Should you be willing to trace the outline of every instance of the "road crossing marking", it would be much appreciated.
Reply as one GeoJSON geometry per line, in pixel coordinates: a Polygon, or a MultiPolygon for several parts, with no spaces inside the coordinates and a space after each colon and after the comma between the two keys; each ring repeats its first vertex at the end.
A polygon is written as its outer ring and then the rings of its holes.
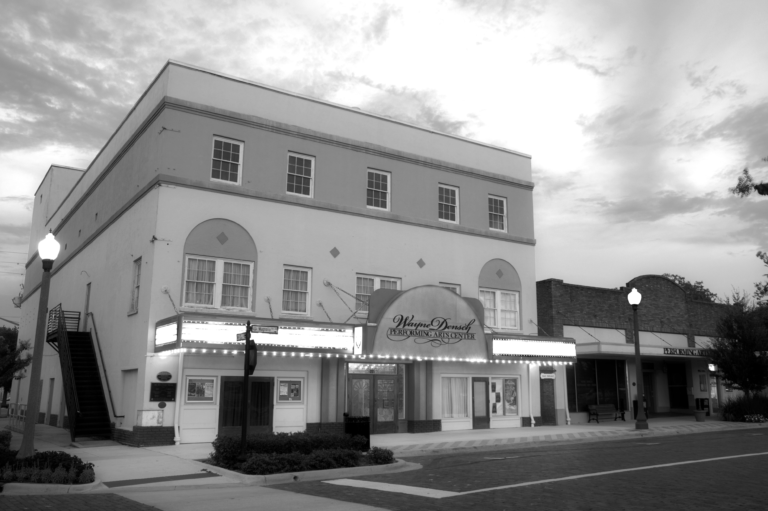
{"type": "Polygon", "coordinates": [[[454,497],[486,492],[543,484],[616,474],[637,471],[716,461],[768,455],[768,451],[759,453],[754,453],[671,463],[592,473],[542,480],[460,492],[455,492],[418,487],[361,480],[345,479],[322,481],[323,483],[393,492],[438,499],[454,497]]]}

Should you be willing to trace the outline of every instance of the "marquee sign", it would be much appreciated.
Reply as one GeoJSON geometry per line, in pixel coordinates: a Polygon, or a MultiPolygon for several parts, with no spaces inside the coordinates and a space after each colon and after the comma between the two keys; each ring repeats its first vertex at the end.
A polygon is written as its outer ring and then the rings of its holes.
{"type": "Polygon", "coordinates": [[[376,355],[410,356],[417,357],[439,357],[469,359],[487,359],[489,354],[482,325],[471,302],[442,287],[434,286],[421,286],[398,294],[386,307],[377,318],[377,323],[372,345],[369,353],[376,355]]]}
{"type": "Polygon", "coordinates": [[[667,355],[688,356],[703,357],[709,357],[712,351],[708,349],[701,349],[679,348],[664,348],[664,354],[667,355]]]}

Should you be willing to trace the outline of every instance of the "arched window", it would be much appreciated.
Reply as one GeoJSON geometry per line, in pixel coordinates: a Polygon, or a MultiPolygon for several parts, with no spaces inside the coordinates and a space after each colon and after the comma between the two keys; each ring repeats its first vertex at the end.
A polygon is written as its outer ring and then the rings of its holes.
{"type": "Polygon", "coordinates": [[[212,219],[201,223],[190,232],[185,243],[182,304],[186,307],[246,310],[254,310],[253,296],[255,287],[255,275],[257,255],[257,249],[251,236],[241,225],[225,219],[212,219]]]}
{"type": "Polygon", "coordinates": [[[486,326],[497,329],[521,331],[520,315],[521,310],[520,305],[521,282],[518,273],[511,264],[501,259],[493,259],[485,264],[480,273],[478,282],[479,292],[478,298],[482,302],[484,309],[484,322],[486,326]]]}

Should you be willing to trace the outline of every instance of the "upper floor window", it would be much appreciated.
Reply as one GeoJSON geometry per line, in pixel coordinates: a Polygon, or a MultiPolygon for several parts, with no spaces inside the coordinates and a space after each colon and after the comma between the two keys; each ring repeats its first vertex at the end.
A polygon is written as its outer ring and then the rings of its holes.
{"type": "Polygon", "coordinates": [[[365,312],[369,312],[369,300],[375,289],[386,289],[401,290],[401,279],[392,277],[386,277],[358,274],[356,277],[356,311],[365,312]]]}
{"type": "Polygon", "coordinates": [[[312,157],[289,153],[288,158],[287,192],[293,194],[301,195],[309,197],[313,196],[314,167],[315,159],[312,157]]]}
{"type": "Polygon", "coordinates": [[[243,143],[214,136],[213,145],[211,180],[223,181],[238,184],[241,182],[241,171],[243,147],[243,143]]]}
{"type": "Polygon", "coordinates": [[[367,173],[367,207],[377,209],[390,211],[390,174],[386,172],[369,169],[367,173]]]}
{"type": "Polygon", "coordinates": [[[456,223],[459,221],[459,189],[455,187],[441,184],[439,187],[438,216],[439,220],[456,223]]]}
{"type": "Polygon", "coordinates": [[[131,294],[131,302],[129,310],[129,314],[134,313],[138,311],[139,296],[140,286],[141,270],[142,258],[139,258],[134,261],[133,266],[132,291],[131,294]]]}
{"type": "Polygon", "coordinates": [[[300,314],[309,315],[311,269],[285,266],[284,271],[282,305],[282,311],[291,314],[300,314]]]}
{"type": "Polygon", "coordinates": [[[460,284],[456,284],[440,282],[439,285],[444,288],[448,289],[458,295],[461,296],[461,288],[460,284]]]}
{"type": "Polygon", "coordinates": [[[224,308],[251,309],[253,263],[240,261],[187,256],[185,282],[184,305],[224,308]]]}
{"type": "Polygon", "coordinates": [[[479,298],[483,305],[484,309],[484,319],[485,325],[494,328],[519,330],[519,293],[516,291],[506,291],[481,288],[479,292],[479,298]]]}
{"type": "Polygon", "coordinates": [[[488,199],[489,223],[489,229],[498,230],[506,232],[507,228],[506,219],[506,199],[499,197],[489,196],[488,199]]]}

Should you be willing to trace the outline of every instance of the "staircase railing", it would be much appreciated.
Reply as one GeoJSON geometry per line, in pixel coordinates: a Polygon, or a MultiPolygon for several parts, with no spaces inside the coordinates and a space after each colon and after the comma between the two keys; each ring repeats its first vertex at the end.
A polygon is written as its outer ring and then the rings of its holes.
{"type": "Polygon", "coordinates": [[[104,373],[104,377],[107,387],[110,403],[112,410],[112,415],[116,418],[124,418],[126,415],[117,415],[114,404],[106,366],[104,362],[102,350],[100,344],[98,333],[96,325],[95,318],[92,312],[88,312],[87,315],[90,316],[91,321],[90,325],[92,325],[94,333],[94,337],[98,348],[102,368],[104,373]]]}
{"type": "Polygon", "coordinates": [[[61,313],[61,304],[52,310],[58,308],[59,312],[58,317],[57,340],[62,372],[63,384],[69,419],[69,425],[71,440],[75,441],[75,434],[77,423],[77,419],[80,415],[80,408],[77,396],[76,387],[70,349],[67,332],[68,330],[65,315],[61,313]]]}
{"type": "Polygon", "coordinates": [[[48,343],[55,351],[59,351],[57,344],[56,337],[57,332],[59,329],[59,320],[63,317],[66,328],[69,331],[77,331],[79,326],[80,318],[80,311],[63,311],[60,303],[49,311],[47,327],[47,334],[46,338],[48,343]]]}

